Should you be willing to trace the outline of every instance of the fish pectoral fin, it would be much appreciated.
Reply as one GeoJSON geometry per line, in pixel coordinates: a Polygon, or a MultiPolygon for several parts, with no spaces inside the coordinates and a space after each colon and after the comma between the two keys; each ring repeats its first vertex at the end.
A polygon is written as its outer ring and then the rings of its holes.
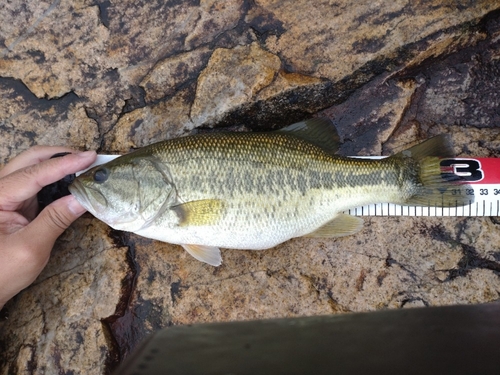
{"type": "Polygon", "coordinates": [[[304,236],[306,237],[325,238],[340,237],[354,234],[362,229],[364,220],[361,218],[345,214],[338,214],[335,218],[318,229],[304,236]]]}
{"type": "Polygon", "coordinates": [[[220,266],[222,263],[222,259],[220,249],[216,247],[200,245],[193,245],[183,244],[182,247],[192,256],[199,261],[204,262],[213,266],[220,266]]]}
{"type": "Polygon", "coordinates": [[[316,145],[331,155],[335,155],[340,146],[340,138],[333,122],[333,121],[327,118],[313,118],[301,122],[295,123],[279,130],[277,132],[290,134],[316,145]]]}
{"type": "Polygon", "coordinates": [[[179,225],[183,226],[194,225],[192,226],[210,225],[216,223],[222,215],[224,205],[222,200],[214,199],[206,199],[202,200],[192,201],[170,207],[176,213],[179,218],[179,225]]]}

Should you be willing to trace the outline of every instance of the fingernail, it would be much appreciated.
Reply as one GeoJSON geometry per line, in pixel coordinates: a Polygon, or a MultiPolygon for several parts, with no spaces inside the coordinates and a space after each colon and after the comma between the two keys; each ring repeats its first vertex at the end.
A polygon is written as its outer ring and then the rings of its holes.
{"type": "Polygon", "coordinates": [[[86,160],[93,160],[96,156],[96,151],[90,150],[92,151],[85,151],[75,154],[80,158],[86,160]]]}
{"type": "Polygon", "coordinates": [[[78,153],[76,155],[82,158],[87,159],[92,157],[95,156],[96,152],[92,150],[90,151],[86,151],[78,153]]]}
{"type": "Polygon", "coordinates": [[[78,202],[74,196],[70,196],[70,198],[68,198],[68,208],[75,216],[79,216],[86,212],[86,209],[78,202]]]}

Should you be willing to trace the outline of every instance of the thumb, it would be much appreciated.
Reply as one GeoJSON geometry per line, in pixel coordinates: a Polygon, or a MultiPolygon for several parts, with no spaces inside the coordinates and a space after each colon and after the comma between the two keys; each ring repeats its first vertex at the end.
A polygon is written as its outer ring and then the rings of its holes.
{"type": "Polygon", "coordinates": [[[28,238],[32,238],[40,245],[52,248],[53,245],[56,240],[76,219],[86,212],[86,209],[78,203],[74,196],[69,195],[53,202],[42,210],[40,214],[27,226],[26,231],[30,233],[28,238]]]}

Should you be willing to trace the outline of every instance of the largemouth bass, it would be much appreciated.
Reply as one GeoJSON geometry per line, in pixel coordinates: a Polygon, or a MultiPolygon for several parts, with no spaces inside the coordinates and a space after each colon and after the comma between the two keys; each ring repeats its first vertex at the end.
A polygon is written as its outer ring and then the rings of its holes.
{"type": "Polygon", "coordinates": [[[455,194],[458,181],[450,174],[441,175],[440,158],[454,156],[445,136],[438,136],[388,158],[375,160],[341,157],[334,154],[338,148],[338,138],[332,123],[324,119],[313,119],[292,125],[279,131],[264,133],[216,133],[192,135],[149,145],[85,172],[76,179],[69,190],[89,212],[115,229],[133,232],[149,238],[181,245],[198,260],[217,266],[222,262],[219,248],[266,250],[294,237],[338,237],[353,234],[362,228],[362,218],[341,214],[348,209],[374,203],[389,203],[444,207],[465,205],[470,203],[469,199],[455,194]]]}

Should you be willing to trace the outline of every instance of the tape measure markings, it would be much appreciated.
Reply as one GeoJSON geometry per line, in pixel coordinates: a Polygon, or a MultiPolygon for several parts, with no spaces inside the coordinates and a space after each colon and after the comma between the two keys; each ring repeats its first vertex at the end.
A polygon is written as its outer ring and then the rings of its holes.
{"type": "MultiPolygon", "coordinates": [[[[470,205],[455,207],[447,207],[405,206],[387,203],[373,204],[348,210],[346,213],[356,216],[469,216],[500,216],[500,158],[448,158],[441,160],[441,165],[444,171],[443,176],[446,180],[446,175],[452,174],[460,177],[460,178],[469,185],[462,186],[458,185],[453,191],[458,195],[464,195],[472,197],[470,205]]],[[[378,159],[381,157],[369,157],[372,159],[378,159]]]]}

